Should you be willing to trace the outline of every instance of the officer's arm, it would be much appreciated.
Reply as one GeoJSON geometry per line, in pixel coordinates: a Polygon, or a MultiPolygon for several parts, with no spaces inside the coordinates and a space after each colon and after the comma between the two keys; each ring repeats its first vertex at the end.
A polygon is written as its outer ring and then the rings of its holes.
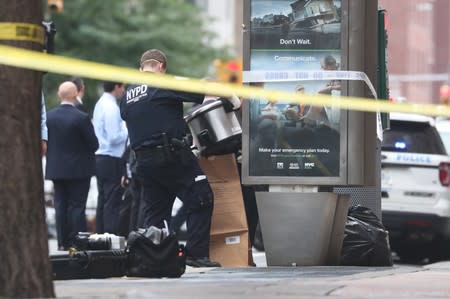
{"type": "Polygon", "coordinates": [[[175,92],[172,92],[172,96],[180,101],[185,102],[192,102],[200,104],[202,103],[205,97],[205,94],[194,93],[177,91],[178,92],[173,91],[175,92]]]}

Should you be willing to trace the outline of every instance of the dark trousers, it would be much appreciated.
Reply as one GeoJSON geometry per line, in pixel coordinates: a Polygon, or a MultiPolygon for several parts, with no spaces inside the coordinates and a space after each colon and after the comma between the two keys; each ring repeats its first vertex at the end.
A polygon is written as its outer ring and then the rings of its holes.
{"type": "Polygon", "coordinates": [[[130,220],[130,231],[135,230],[141,227],[143,227],[143,215],[141,207],[142,189],[140,181],[136,178],[138,177],[134,173],[129,186],[132,199],[131,203],[130,220]]]}
{"type": "Polygon", "coordinates": [[[86,203],[90,185],[90,178],[84,179],[62,180],[53,180],[54,186],[54,200],[57,234],[58,247],[62,247],[67,248],[71,246],[75,235],[79,232],[83,232],[87,231],[86,214],[85,216],[86,203]]]}
{"type": "Polygon", "coordinates": [[[119,222],[118,235],[124,236],[128,236],[131,231],[135,231],[139,228],[143,227],[142,222],[142,216],[140,201],[141,196],[140,195],[141,191],[140,184],[138,180],[132,178],[129,182],[124,191],[120,205],[119,218],[119,222]]]}
{"type": "Polygon", "coordinates": [[[186,206],[187,214],[186,222],[187,226],[187,238],[186,249],[188,254],[193,257],[209,257],[210,230],[211,226],[211,219],[213,211],[213,193],[207,180],[203,180],[193,184],[184,195],[182,199],[183,205],[186,206]]]}
{"type": "MultiPolygon", "coordinates": [[[[183,201],[183,206],[187,207],[186,222],[187,220],[187,235],[186,250],[189,255],[195,257],[209,257],[209,249],[210,233],[212,210],[212,204],[201,204],[209,200],[212,196],[208,189],[210,188],[206,180],[193,184],[189,191],[183,198],[179,198],[183,201]]],[[[164,227],[164,219],[169,225],[171,218],[171,213],[176,194],[168,194],[166,190],[153,186],[155,187],[143,187],[143,199],[144,227],[155,226],[160,227],[164,227]]]]}
{"type": "Polygon", "coordinates": [[[96,155],[96,172],[98,191],[98,197],[96,215],[96,233],[106,233],[118,234],[119,226],[119,214],[122,197],[124,190],[121,184],[121,178],[124,173],[125,163],[123,159],[110,156],[100,155],[96,155]]]}
{"type": "Polygon", "coordinates": [[[213,207],[213,193],[208,182],[199,165],[197,158],[187,149],[181,149],[177,151],[169,154],[162,152],[155,151],[141,152],[136,152],[137,156],[137,174],[142,184],[142,209],[145,227],[155,226],[160,228],[164,226],[164,220],[170,225],[171,214],[172,208],[177,194],[184,194],[181,199],[188,209],[187,224],[187,235],[186,250],[187,254],[193,257],[209,257],[209,248],[211,219],[213,207]]]}

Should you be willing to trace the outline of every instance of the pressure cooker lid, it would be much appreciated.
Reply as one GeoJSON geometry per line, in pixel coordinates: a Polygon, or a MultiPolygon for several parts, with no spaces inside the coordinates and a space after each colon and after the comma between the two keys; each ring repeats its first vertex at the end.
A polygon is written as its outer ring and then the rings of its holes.
{"type": "Polygon", "coordinates": [[[216,100],[212,101],[209,101],[200,105],[193,111],[188,114],[184,117],[187,122],[196,117],[207,112],[218,108],[222,106],[223,106],[223,104],[221,100],[216,100]]]}

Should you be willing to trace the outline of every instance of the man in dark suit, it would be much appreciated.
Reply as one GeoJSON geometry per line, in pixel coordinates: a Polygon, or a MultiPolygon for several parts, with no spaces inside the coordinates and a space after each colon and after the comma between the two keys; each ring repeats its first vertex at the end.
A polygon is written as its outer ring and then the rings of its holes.
{"type": "Polygon", "coordinates": [[[47,113],[48,140],[46,171],[46,179],[52,180],[54,184],[54,200],[56,220],[58,245],[59,249],[66,249],[72,245],[73,238],[78,232],[87,231],[85,211],[91,176],[95,175],[95,152],[99,145],[89,115],[81,111],[75,107],[77,100],[77,89],[74,83],[67,81],[58,86],[58,94],[61,104],[47,113]]]}

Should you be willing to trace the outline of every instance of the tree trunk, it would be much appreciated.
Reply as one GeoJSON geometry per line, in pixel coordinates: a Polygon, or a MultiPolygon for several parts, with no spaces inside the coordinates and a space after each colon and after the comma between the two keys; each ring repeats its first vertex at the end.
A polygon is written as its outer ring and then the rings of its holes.
{"type": "MultiPolygon", "coordinates": [[[[54,297],[51,268],[48,256],[48,250],[47,229],[45,221],[45,215],[40,140],[40,113],[42,73],[0,65],[0,126],[1,130],[0,139],[0,274],[0,297],[15,298],[47,298],[54,297]]],[[[41,24],[42,18],[42,1],[30,0],[17,0],[13,1],[0,1],[0,22],[19,22],[37,24],[41,24]]],[[[29,41],[8,41],[0,40],[0,43],[38,51],[42,51],[42,45],[29,41]]]]}

